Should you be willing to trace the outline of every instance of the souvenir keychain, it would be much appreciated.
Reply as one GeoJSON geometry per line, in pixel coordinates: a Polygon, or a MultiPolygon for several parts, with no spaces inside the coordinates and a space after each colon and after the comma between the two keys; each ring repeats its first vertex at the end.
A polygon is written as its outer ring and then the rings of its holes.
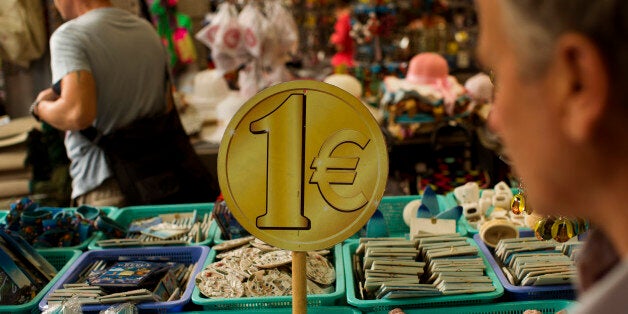
{"type": "MultiPolygon", "coordinates": [[[[562,216],[558,217],[548,215],[537,220],[533,223],[528,225],[534,230],[536,238],[540,240],[549,240],[553,239],[560,243],[566,242],[570,239],[586,232],[589,228],[588,222],[580,217],[576,217],[575,219],[570,219],[562,216]]],[[[510,206],[512,213],[519,215],[521,214],[532,215],[533,211],[529,206],[527,206],[523,187],[520,183],[519,192],[512,197],[510,206]]]]}

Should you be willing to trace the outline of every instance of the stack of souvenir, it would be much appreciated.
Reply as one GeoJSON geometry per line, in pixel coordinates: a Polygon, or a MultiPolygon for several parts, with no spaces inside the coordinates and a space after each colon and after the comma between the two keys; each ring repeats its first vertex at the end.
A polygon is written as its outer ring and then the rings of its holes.
{"type": "MultiPolygon", "coordinates": [[[[272,311],[291,306],[293,297],[292,272],[293,253],[268,244],[252,236],[224,241],[214,246],[207,259],[204,268],[196,277],[196,285],[192,299],[194,304],[202,306],[204,310],[239,309],[243,310],[277,308],[272,311]]],[[[332,248],[307,252],[305,270],[308,306],[328,306],[338,304],[346,296],[342,251],[342,244],[337,244],[332,248]]]]}
{"type": "Polygon", "coordinates": [[[127,232],[125,238],[103,239],[98,235],[89,247],[91,249],[119,247],[159,246],[174,245],[208,245],[211,241],[213,218],[211,212],[212,207],[201,204],[186,209],[187,205],[180,204],[167,206],[172,209],[168,211],[162,207],[153,207],[152,211],[145,206],[139,206],[123,208],[112,219],[121,225],[127,226],[127,232]]]}
{"type": "Polygon", "coordinates": [[[44,207],[28,198],[24,198],[11,204],[10,209],[0,227],[0,229],[17,233],[29,243],[38,248],[68,247],[79,248],[85,248],[95,235],[95,231],[101,231],[111,238],[120,238],[126,233],[126,229],[107,216],[112,208],[98,208],[85,205],[75,208],[44,207]]]}
{"type": "MultiPolygon", "coordinates": [[[[275,296],[284,296],[292,294],[291,277],[290,267],[292,260],[291,252],[271,246],[256,238],[251,236],[228,241],[214,246],[214,250],[219,251],[213,263],[207,265],[196,277],[196,284],[202,294],[208,298],[229,298],[275,296]]],[[[307,285],[307,294],[328,294],[334,291],[333,284],[336,280],[336,274],[333,264],[325,257],[330,254],[329,250],[308,252],[306,273],[308,278],[307,285]]]]}
{"type": "Polygon", "coordinates": [[[560,299],[570,300],[575,298],[576,260],[583,244],[575,239],[564,243],[559,243],[553,240],[543,241],[531,236],[530,231],[522,231],[522,237],[500,240],[494,247],[490,247],[481,239],[479,234],[474,235],[474,239],[488,260],[509,298],[515,300],[560,299]]]}
{"type": "Polygon", "coordinates": [[[472,235],[481,231],[486,240],[488,245],[495,246],[500,239],[507,237],[517,237],[518,229],[525,227],[524,217],[517,215],[510,211],[510,203],[514,194],[511,188],[504,182],[500,182],[495,185],[493,189],[480,189],[479,185],[475,182],[469,182],[454,189],[447,197],[463,207],[464,224],[468,233],[472,235]]]}
{"type": "Polygon", "coordinates": [[[26,144],[29,132],[37,127],[38,123],[34,119],[30,117],[11,120],[6,116],[0,116],[0,208],[8,208],[8,204],[18,198],[26,196],[30,193],[29,184],[33,176],[30,168],[26,167],[27,151],[26,144]]]}
{"type": "Polygon", "coordinates": [[[83,312],[90,312],[104,310],[112,304],[130,302],[135,303],[140,312],[147,311],[163,312],[168,311],[180,311],[184,305],[190,301],[194,286],[193,279],[200,270],[209,252],[209,248],[201,246],[188,246],[186,247],[163,247],[93,250],[83,253],[67,272],[59,278],[40,302],[38,307],[42,310],[70,302],[75,302],[81,307],[83,312]]]}
{"type": "Polygon", "coordinates": [[[354,265],[354,272],[358,278],[364,278],[364,282],[359,282],[363,299],[381,298],[395,299],[496,291],[491,280],[485,273],[485,266],[482,258],[478,256],[478,249],[470,244],[466,239],[458,234],[446,234],[442,235],[428,234],[419,234],[411,240],[384,238],[364,238],[360,240],[360,244],[356,250],[356,255],[360,256],[361,265],[354,265]]]}

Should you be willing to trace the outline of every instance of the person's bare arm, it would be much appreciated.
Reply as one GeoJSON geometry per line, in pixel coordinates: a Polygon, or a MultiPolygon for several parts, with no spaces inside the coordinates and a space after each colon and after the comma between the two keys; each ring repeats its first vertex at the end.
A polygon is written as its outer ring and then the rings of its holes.
{"type": "Polygon", "coordinates": [[[81,130],[90,126],[95,119],[97,110],[95,81],[90,71],[80,70],[68,74],[61,80],[61,95],[57,96],[51,89],[47,89],[39,93],[37,99],[39,103],[34,111],[41,119],[56,128],[62,130],[81,130]]]}

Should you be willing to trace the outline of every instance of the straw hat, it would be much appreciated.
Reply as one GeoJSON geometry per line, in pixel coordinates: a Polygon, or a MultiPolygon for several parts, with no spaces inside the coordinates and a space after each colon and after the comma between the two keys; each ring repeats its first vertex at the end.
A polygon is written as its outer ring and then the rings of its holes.
{"type": "Polygon", "coordinates": [[[346,74],[334,74],[327,76],[324,80],[324,82],[338,87],[348,92],[358,99],[362,96],[363,88],[359,81],[354,77],[350,75],[346,74]]]}
{"type": "MultiPolygon", "coordinates": [[[[348,74],[332,74],[325,78],[323,82],[333,85],[342,89],[346,91],[355,97],[361,100],[363,89],[361,83],[354,77],[348,74]]],[[[383,118],[383,114],[378,109],[366,104],[365,105],[377,121],[381,121],[383,118]]]]}

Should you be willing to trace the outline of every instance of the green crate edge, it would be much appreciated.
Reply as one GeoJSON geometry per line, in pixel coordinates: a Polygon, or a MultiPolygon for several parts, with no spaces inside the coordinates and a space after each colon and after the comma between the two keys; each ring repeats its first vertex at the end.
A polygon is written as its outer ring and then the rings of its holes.
{"type": "MultiPolygon", "coordinates": [[[[279,308],[290,307],[292,303],[291,296],[265,297],[251,297],[227,299],[228,298],[216,299],[210,299],[201,296],[199,288],[195,286],[192,295],[192,303],[202,306],[204,310],[227,310],[250,309],[262,309],[268,307],[279,308]]],[[[307,302],[308,307],[328,306],[333,305],[342,300],[346,293],[346,289],[343,257],[342,250],[343,252],[342,243],[334,245],[334,254],[336,274],[336,289],[333,293],[320,295],[307,295],[307,302]]],[[[217,252],[212,249],[209,254],[203,268],[212,262],[217,252]]]]}
{"type": "MultiPolygon", "coordinates": [[[[505,314],[522,313],[526,310],[531,309],[536,309],[545,314],[553,314],[561,310],[569,308],[577,304],[577,302],[566,300],[537,300],[531,301],[508,302],[466,306],[419,309],[404,309],[405,314],[449,314],[453,313],[460,314],[505,314]]],[[[365,312],[369,314],[387,314],[389,311],[375,311],[373,312],[365,312]]]]}
{"type": "Polygon", "coordinates": [[[465,294],[445,296],[391,300],[380,299],[376,300],[364,300],[356,299],[351,259],[359,242],[356,240],[350,240],[345,242],[343,248],[343,258],[346,262],[345,263],[346,298],[349,305],[356,307],[364,312],[371,311],[390,310],[397,307],[437,307],[483,303],[489,303],[504,295],[504,289],[487,259],[482,253],[476,243],[472,239],[466,238],[467,242],[474,246],[478,249],[478,253],[482,258],[485,265],[486,272],[496,289],[496,291],[471,294],[465,294]]]}
{"type": "MultiPolygon", "coordinates": [[[[311,306],[307,308],[307,313],[312,314],[361,314],[362,312],[352,307],[346,306],[311,306]]],[[[289,308],[277,308],[255,309],[256,314],[291,314],[293,309],[289,308]]],[[[243,309],[241,310],[220,310],[219,313],[222,314],[239,314],[250,313],[251,309],[243,309]]],[[[194,314],[209,313],[206,311],[185,311],[180,314],[194,314]]]]}
{"type": "MultiPolygon", "coordinates": [[[[179,204],[157,205],[152,205],[132,206],[120,208],[110,217],[114,221],[119,222],[120,217],[128,212],[132,212],[133,214],[137,211],[146,211],[147,215],[142,217],[147,217],[155,214],[156,209],[159,214],[168,212],[188,212],[198,208],[199,207],[206,207],[210,213],[213,211],[214,203],[191,203],[189,204],[179,204]]],[[[197,245],[206,246],[210,246],[213,242],[215,231],[216,233],[217,226],[214,220],[210,225],[206,240],[197,243],[187,244],[185,246],[197,245]]],[[[104,238],[104,234],[100,233],[89,242],[87,248],[90,250],[95,250],[110,249],[108,248],[103,248],[97,245],[97,242],[104,238]]],[[[122,247],[114,247],[118,249],[122,247]]]]}
{"type": "MultiPolygon", "coordinates": [[[[386,219],[386,223],[389,230],[389,237],[406,237],[409,233],[409,228],[403,219],[403,212],[404,208],[410,201],[422,199],[422,195],[407,195],[405,196],[387,196],[383,197],[378,207],[386,219]],[[401,206],[398,208],[395,206],[401,206]],[[392,208],[395,210],[390,210],[392,208]]],[[[440,211],[448,210],[458,204],[451,204],[444,195],[437,194],[437,199],[440,211]]],[[[456,231],[463,236],[466,236],[466,229],[463,229],[461,222],[463,218],[462,216],[456,223],[456,231]]]]}
{"type": "MultiPolygon", "coordinates": [[[[378,205],[378,208],[384,216],[389,232],[389,237],[405,237],[409,232],[409,228],[405,223],[403,219],[403,207],[411,201],[415,200],[422,199],[422,195],[407,195],[405,196],[384,196],[378,205]],[[397,209],[396,206],[400,204],[404,204],[401,208],[397,209]],[[395,206],[395,210],[386,210],[395,206]]],[[[454,202],[453,204],[444,196],[440,194],[436,196],[441,210],[446,210],[458,205],[454,202]]],[[[466,219],[462,216],[456,223],[457,232],[463,236],[467,236],[466,229],[462,223],[463,219],[466,223],[466,219]]],[[[217,244],[226,241],[221,238],[222,234],[220,228],[215,228],[217,229],[214,235],[214,243],[217,244]]],[[[357,239],[357,234],[350,237],[349,239],[357,239]]]]}
{"type": "MultiPolygon", "coordinates": [[[[26,303],[18,305],[0,305],[0,313],[38,313],[39,312],[38,304],[48,291],[73,264],[79,257],[82,253],[82,250],[61,248],[56,248],[52,249],[38,250],[41,255],[48,260],[48,259],[57,254],[62,255],[66,255],[67,259],[65,263],[57,273],[57,275],[46,285],[42,288],[32,300],[26,303]]],[[[55,264],[51,262],[55,268],[57,268],[55,264]]]]}

